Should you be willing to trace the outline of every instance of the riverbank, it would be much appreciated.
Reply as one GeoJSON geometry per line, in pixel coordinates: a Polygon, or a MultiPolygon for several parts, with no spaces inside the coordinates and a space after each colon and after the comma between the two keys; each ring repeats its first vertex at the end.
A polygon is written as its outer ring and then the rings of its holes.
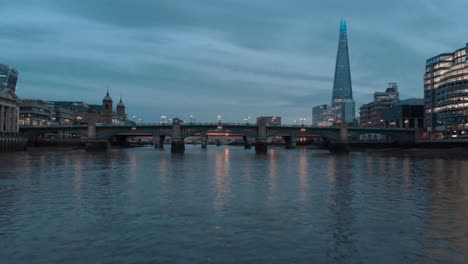
{"type": "Polygon", "coordinates": [[[26,149],[27,140],[26,138],[11,136],[13,137],[3,136],[1,137],[0,138],[0,152],[9,152],[22,151],[26,149]]]}

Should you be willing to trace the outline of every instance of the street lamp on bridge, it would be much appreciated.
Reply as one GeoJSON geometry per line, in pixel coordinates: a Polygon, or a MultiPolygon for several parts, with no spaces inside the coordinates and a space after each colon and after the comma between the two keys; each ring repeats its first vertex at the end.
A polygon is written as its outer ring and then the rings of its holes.
{"type": "Polygon", "coordinates": [[[304,121],[307,120],[303,117],[302,116],[299,120],[301,121],[301,126],[304,126],[304,121]]]}
{"type": "Polygon", "coordinates": [[[163,124],[167,123],[166,122],[167,117],[164,115],[163,115],[160,117],[162,121],[161,123],[163,124]]]}
{"type": "Polygon", "coordinates": [[[246,123],[246,125],[249,125],[249,122],[251,118],[249,115],[248,117],[244,118],[244,120],[246,123]]]}

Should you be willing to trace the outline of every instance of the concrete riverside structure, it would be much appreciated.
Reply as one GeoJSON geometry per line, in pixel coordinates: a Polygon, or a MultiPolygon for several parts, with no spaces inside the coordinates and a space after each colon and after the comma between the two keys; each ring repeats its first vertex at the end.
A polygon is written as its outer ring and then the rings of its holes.
{"type": "Polygon", "coordinates": [[[234,124],[226,123],[186,124],[174,117],[172,124],[145,124],[123,125],[107,125],[103,124],[59,126],[24,126],[20,127],[21,134],[30,140],[48,133],[68,133],[87,139],[87,150],[99,150],[106,149],[109,141],[116,138],[124,143],[127,137],[144,136],[152,136],[156,147],[163,148],[163,144],[166,138],[171,138],[171,153],[183,153],[185,149],[185,139],[191,137],[200,137],[201,147],[206,148],[207,137],[211,134],[237,136],[244,138],[244,148],[250,148],[249,139],[253,139],[256,153],[267,153],[267,140],[276,137],[283,137],[287,148],[294,148],[299,137],[315,137],[332,151],[349,151],[348,144],[358,141],[362,142],[363,135],[372,134],[378,134],[383,135],[388,139],[397,144],[410,144],[415,142],[415,130],[400,128],[371,128],[349,127],[343,121],[339,127],[318,127],[299,125],[268,126],[265,120],[260,120],[258,124],[234,124]]]}
{"type": "Polygon", "coordinates": [[[468,137],[468,42],[466,46],[451,53],[444,53],[431,58],[426,61],[426,68],[424,76],[424,92],[425,106],[424,127],[432,139],[449,138],[464,138],[468,137]]]}

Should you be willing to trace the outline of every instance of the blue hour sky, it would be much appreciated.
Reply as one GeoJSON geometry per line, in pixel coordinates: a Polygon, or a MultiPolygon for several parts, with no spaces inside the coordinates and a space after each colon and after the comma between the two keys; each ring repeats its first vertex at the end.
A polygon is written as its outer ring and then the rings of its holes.
{"type": "Polygon", "coordinates": [[[21,71],[17,92],[20,98],[35,98],[47,100],[76,100],[96,104],[101,102],[108,86],[115,103],[122,94],[129,115],[136,115],[146,122],[158,122],[161,115],[186,119],[192,114],[200,122],[215,122],[218,114],[222,115],[225,122],[241,122],[246,116],[275,115],[282,116],[285,124],[304,116],[310,124],[312,106],[330,102],[338,40],[339,21],[342,17],[347,20],[353,91],[357,107],[372,100],[372,92],[385,89],[388,82],[398,82],[401,98],[424,96],[422,82],[425,60],[440,53],[453,51],[464,46],[468,41],[465,18],[468,4],[465,0],[437,1],[424,0],[404,1],[382,1],[242,0],[154,0],[41,0],[1,1],[0,63],[10,65],[21,71]]]}

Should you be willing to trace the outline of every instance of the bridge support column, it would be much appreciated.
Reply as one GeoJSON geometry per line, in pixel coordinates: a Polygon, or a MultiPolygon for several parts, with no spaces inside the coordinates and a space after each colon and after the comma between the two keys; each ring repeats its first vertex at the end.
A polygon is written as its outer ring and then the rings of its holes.
{"type": "Polygon", "coordinates": [[[295,149],[297,145],[297,137],[295,136],[286,136],[284,137],[286,149],[295,149]]]}
{"type": "Polygon", "coordinates": [[[202,149],[206,149],[207,148],[208,136],[207,134],[203,133],[201,134],[200,135],[201,147],[202,149]]]}
{"type": "Polygon", "coordinates": [[[348,126],[346,122],[341,122],[340,129],[340,139],[330,144],[329,149],[330,147],[330,152],[335,153],[349,153],[350,149],[348,142],[348,126]]]}
{"type": "Polygon", "coordinates": [[[248,140],[247,136],[243,136],[244,148],[245,149],[251,149],[251,145],[248,140]]]}
{"type": "Polygon", "coordinates": [[[262,119],[258,124],[258,134],[255,145],[255,150],[257,154],[263,154],[267,153],[266,131],[266,121],[262,119]]]}
{"type": "Polygon", "coordinates": [[[153,140],[154,141],[153,145],[154,143],[154,148],[158,148],[163,149],[164,147],[165,135],[158,135],[160,136],[155,136],[153,140]]]}
{"type": "Polygon", "coordinates": [[[171,153],[184,153],[185,151],[185,146],[184,141],[183,139],[179,139],[175,140],[173,139],[171,143],[171,153]]]}
{"type": "Polygon", "coordinates": [[[181,131],[180,124],[178,121],[174,120],[172,127],[172,134],[171,149],[171,153],[184,153],[185,151],[185,147],[184,140],[181,136],[181,131]]]}
{"type": "Polygon", "coordinates": [[[85,146],[86,151],[104,151],[108,149],[108,144],[110,143],[106,140],[100,140],[96,139],[96,127],[94,124],[88,126],[88,135],[87,139],[86,148],[85,146]]]}

